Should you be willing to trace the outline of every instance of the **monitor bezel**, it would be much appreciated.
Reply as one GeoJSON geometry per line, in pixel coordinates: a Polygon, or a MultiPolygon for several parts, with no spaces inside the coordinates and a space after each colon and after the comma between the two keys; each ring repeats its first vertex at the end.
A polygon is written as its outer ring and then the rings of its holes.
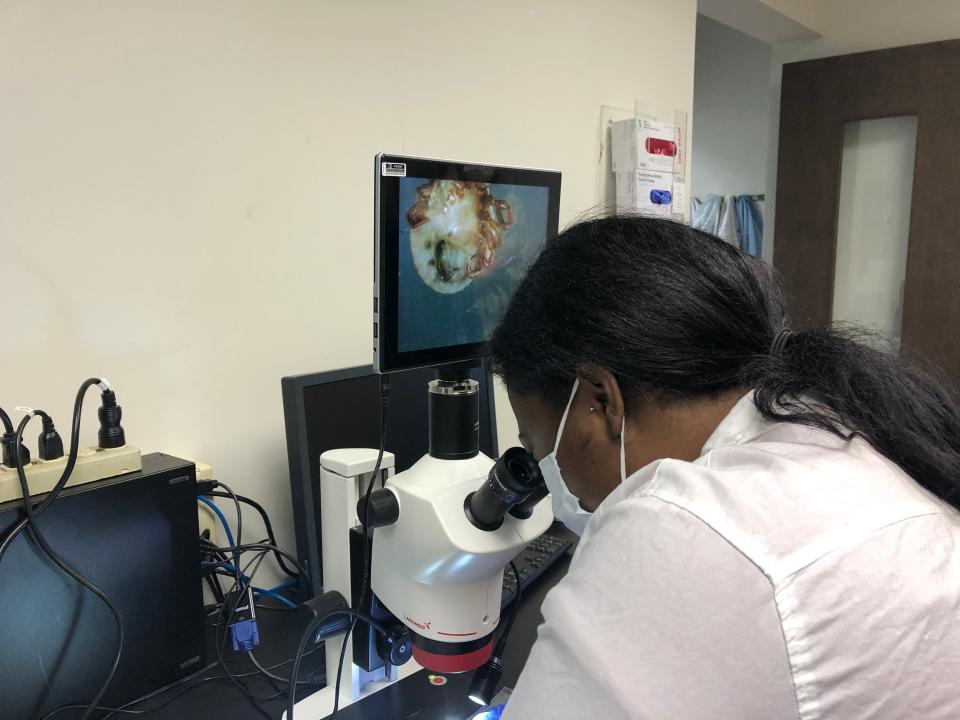
{"type": "Polygon", "coordinates": [[[477,360],[489,354],[489,341],[410,351],[400,351],[398,334],[399,294],[398,270],[401,250],[396,240],[399,234],[401,218],[399,203],[400,180],[408,176],[435,179],[446,179],[544,187],[548,188],[547,241],[558,234],[561,176],[559,171],[407,156],[379,152],[375,160],[375,243],[374,318],[374,368],[381,373],[477,360]],[[405,175],[384,175],[384,163],[403,163],[405,175]]]}

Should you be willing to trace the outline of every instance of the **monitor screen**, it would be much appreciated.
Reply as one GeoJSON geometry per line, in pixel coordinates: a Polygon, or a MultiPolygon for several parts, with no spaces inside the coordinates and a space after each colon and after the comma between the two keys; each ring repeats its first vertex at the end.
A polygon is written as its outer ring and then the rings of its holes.
{"type": "Polygon", "coordinates": [[[554,172],[380,155],[377,161],[377,267],[375,311],[375,364],[380,372],[473,359],[484,356],[487,342],[503,316],[513,292],[550,237],[557,233],[560,175],[554,172]]]}
{"type": "Polygon", "coordinates": [[[515,287],[542,249],[548,233],[549,188],[542,187],[406,177],[400,181],[400,233],[398,348],[401,352],[479,343],[488,339],[502,317],[515,287]]]}

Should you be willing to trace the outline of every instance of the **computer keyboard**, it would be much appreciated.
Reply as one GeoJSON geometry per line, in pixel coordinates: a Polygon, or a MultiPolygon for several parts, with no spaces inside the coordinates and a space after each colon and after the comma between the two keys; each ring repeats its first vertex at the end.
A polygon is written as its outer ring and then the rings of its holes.
{"type": "MultiPolygon", "coordinates": [[[[563,557],[573,544],[571,540],[554,537],[548,534],[544,534],[528,545],[514,560],[519,572],[521,592],[525,592],[530,585],[547,570],[563,557]]],[[[514,598],[516,591],[516,582],[514,573],[508,565],[504,572],[501,608],[506,607],[514,598]]]]}

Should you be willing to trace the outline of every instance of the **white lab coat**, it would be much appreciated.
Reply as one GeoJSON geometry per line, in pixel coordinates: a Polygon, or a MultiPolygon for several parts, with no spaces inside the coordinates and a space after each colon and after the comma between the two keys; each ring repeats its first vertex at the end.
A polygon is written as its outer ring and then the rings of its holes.
{"type": "Polygon", "coordinates": [[[846,720],[960,719],[960,514],[924,490],[861,439],[845,442],[824,432],[790,424],[771,424],[761,418],[748,394],[716,429],[696,463],[662,460],[637,472],[603,502],[588,524],[567,576],[546,596],[539,635],[502,720],[558,719],[767,720],[786,718],[846,720]]]}

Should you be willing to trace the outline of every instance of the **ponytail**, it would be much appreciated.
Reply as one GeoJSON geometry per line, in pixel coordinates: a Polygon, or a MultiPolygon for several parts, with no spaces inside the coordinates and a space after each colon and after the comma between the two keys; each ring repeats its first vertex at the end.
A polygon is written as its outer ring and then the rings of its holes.
{"type": "Polygon", "coordinates": [[[880,337],[852,327],[834,326],[820,329],[790,333],[779,350],[744,368],[744,380],[756,389],[755,403],[762,415],[772,421],[797,423],[826,430],[846,439],[859,435],[929,491],[956,507],[960,507],[960,410],[955,399],[942,383],[916,365],[878,348],[880,337]]]}

